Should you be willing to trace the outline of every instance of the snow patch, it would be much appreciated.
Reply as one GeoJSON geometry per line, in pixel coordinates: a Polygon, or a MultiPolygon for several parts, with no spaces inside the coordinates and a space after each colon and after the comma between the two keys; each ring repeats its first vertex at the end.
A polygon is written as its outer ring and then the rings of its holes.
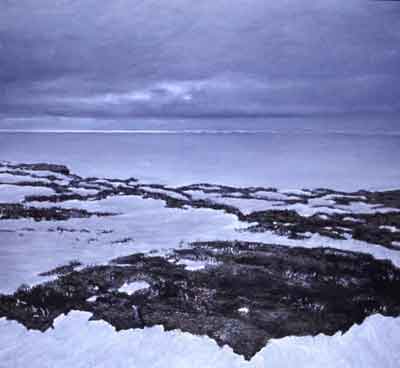
{"type": "MultiPolygon", "coordinates": [[[[7,185],[0,185],[0,203],[13,203],[22,202],[26,196],[35,195],[54,195],[54,191],[52,189],[45,187],[21,186],[11,185],[5,184],[7,185]]],[[[26,205],[30,205],[29,203],[26,205]]]]}
{"type": "Polygon", "coordinates": [[[147,192],[158,194],[166,195],[173,198],[180,200],[186,200],[188,199],[184,196],[174,191],[164,189],[160,188],[155,188],[146,186],[142,186],[141,189],[143,189],[147,192]]]}
{"type": "Polygon", "coordinates": [[[150,288],[150,286],[147,282],[143,281],[137,281],[129,283],[124,283],[124,285],[117,290],[120,292],[125,293],[129,295],[131,295],[140,290],[150,288]]]}
{"type": "Polygon", "coordinates": [[[400,230],[397,228],[393,226],[389,226],[383,225],[378,228],[385,230],[389,230],[391,232],[399,232],[400,230]]]}
{"type": "Polygon", "coordinates": [[[208,263],[209,262],[200,261],[196,260],[182,259],[178,262],[176,263],[179,265],[184,265],[187,270],[192,271],[200,270],[205,268],[208,263]]]}
{"type": "Polygon", "coordinates": [[[362,223],[366,222],[364,220],[351,217],[344,217],[343,220],[346,221],[350,221],[358,223],[362,223]]]}

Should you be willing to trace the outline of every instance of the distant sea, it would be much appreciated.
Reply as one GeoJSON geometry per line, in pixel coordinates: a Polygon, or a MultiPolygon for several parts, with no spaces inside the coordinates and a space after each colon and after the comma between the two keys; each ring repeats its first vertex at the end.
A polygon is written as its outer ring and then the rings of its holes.
{"type": "Polygon", "coordinates": [[[88,119],[43,119],[25,120],[0,123],[0,159],[21,162],[46,162],[66,164],[76,173],[87,176],[112,177],[121,178],[135,176],[144,181],[176,185],[203,182],[242,186],[270,186],[284,189],[325,187],[348,191],[363,189],[375,190],[400,188],[400,119],[383,117],[347,117],[328,118],[222,119],[142,119],[115,121],[88,119]]]}

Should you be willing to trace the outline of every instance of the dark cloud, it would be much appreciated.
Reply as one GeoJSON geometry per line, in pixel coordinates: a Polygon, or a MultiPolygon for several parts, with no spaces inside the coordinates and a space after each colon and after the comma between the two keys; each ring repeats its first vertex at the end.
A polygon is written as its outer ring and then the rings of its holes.
{"type": "Polygon", "coordinates": [[[268,2],[260,0],[208,0],[196,2],[185,0],[160,1],[156,0],[138,1],[118,0],[110,2],[63,0],[30,0],[4,1],[0,5],[0,111],[3,116],[26,116],[37,115],[119,117],[142,116],[207,116],[350,112],[398,112],[400,106],[400,2],[355,0],[346,2],[313,0],[268,2]]]}

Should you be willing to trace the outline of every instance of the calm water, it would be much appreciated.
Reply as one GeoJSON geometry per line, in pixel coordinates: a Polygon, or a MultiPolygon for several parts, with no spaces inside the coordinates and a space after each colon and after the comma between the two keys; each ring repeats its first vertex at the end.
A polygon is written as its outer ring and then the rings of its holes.
{"type": "MultiPolygon", "coordinates": [[[[278,122],[240,121],[225,121],[215,124],[196,121],[189,123],[180,121],[173,123],[158,121],[132,127],[151,132],[109,133],[0,133],[0,159],[22,162],[49,162],[66,164],[79,174],[94,176],[123,177],[135,176],[147,181],[174,184],[184,184],[198,182],[209,182],[247,186],[258,185],[282,188],[305,188],[328,187],[347,190],[361,189],[380,189],[400,187],[400,135],[397,121],[362,120],[326,121],[305,120],[293,123],[290,119],[278,122]]],[[[110,125],[99,125],[95,129],[110,129],[110,125]]],[[[127,128],[122,124],[113,124],[114,129],[127,128]]],[[[88,129],[84,123],[81,128],[88,129]]],[[[46,130],[51,126],[43,125],[46,130]]],[[[59,125],[55,128],[66,128],[59,125]]]]}

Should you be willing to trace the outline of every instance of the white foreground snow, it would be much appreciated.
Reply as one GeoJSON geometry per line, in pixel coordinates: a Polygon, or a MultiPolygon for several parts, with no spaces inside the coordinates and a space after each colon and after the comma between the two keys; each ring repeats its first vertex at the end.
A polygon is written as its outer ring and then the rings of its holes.
{"type": "Polygon", "coordinates": [[[161,326],[149,328],[116,332],[113,327],[103,321],[88,321],[91,313],[74,311],[67,316],[60,316],[55,322],[55,328],[42,333],[37,331],[29,331],[15,321],[0,320],[0,368],[71,368],[105,367],[122,368],[159,368],[163,367],[202,368],[245,368],[322,368],[398,368],[400,363],[400,318],[393,318],[376,315],[370,317],[360,325],[356,325],[343,335],[338,333],[331,337],[323,335],[312,337],[289,337],[273,340],[254,357],[250,362],[246,362],[241,356],[234,354],[229,347],[220,348],[214,341],[207,337],[174,331],[165,332],[161,326]]]}

